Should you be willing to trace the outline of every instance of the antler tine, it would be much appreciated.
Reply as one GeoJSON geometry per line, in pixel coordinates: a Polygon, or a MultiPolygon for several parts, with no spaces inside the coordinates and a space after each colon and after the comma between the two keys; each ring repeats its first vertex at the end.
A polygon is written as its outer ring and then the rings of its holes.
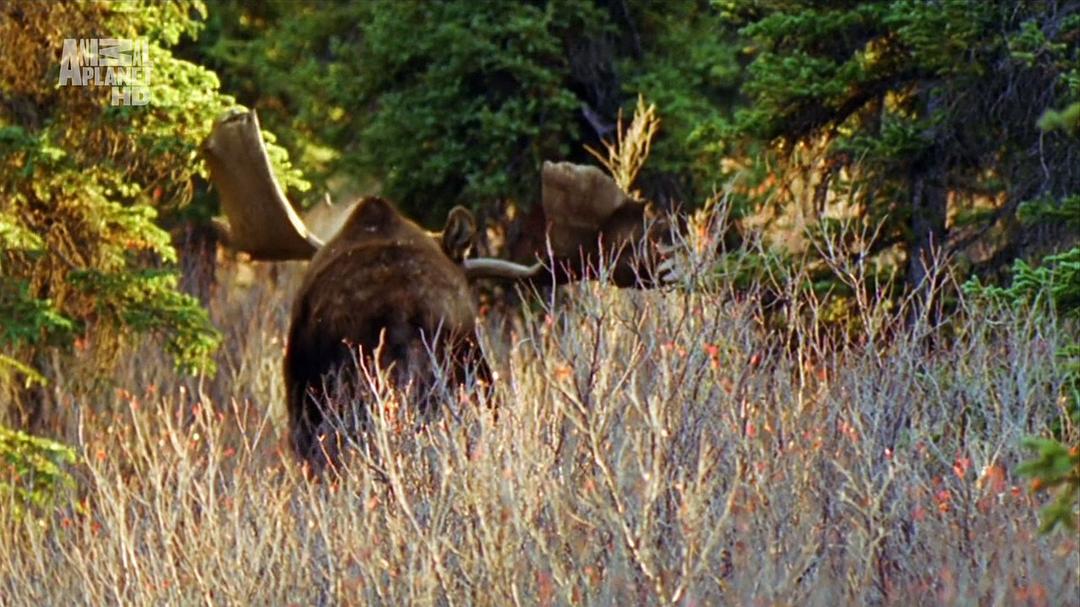
{"type": "Polygon", "coordinates": [[[462,261],[467,278],[471,280],[483,278],[488,278],[512,280],[518,280],[536,277],[544,270],[543,263],[538,263],[527,266],[495,258],[469,258],[462,261]]]}

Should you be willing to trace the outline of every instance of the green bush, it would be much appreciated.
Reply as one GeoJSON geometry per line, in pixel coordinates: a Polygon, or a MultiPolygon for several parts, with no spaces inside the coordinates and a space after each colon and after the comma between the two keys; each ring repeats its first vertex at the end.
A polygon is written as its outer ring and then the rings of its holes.
{"type": "Polygon", "coordinates": [[[1077,530],[1077,504],[1080,500],[1080,446],[1068,448],[1059,441],[1045,438],[1029,438],[1024,441],[1025,446],[1037,452],[1037,457],[1022,464],[1019,469],[1021,473],[1034,478],[1034,489],[1056,489],[1057,493],[1053,500],[1043,510],[1041,531],[1048,532],[1060,525],[1071,530],[1077,530]]]}
{"type": "Polygon", "coordinates": [[[48,506],[62,489],[74,487],[74,480],[64,467],[77,461],[76,452],[70,447],[55,441],[29,435],[0,425],[0,500],[13,500],[16,516],[29,509],[38,509],[48,506]]]}

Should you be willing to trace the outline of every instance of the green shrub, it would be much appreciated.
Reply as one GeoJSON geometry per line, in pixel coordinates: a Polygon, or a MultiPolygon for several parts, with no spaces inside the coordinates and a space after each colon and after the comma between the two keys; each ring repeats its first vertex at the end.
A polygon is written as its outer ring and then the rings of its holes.
{"type": "Polygon", "coordinates": [[[16,515],[23,513],[27,508],[38,509],[48,506],[60,490],[74,486],[74,480],[64,467],[77,461],[76,453],[72,448],[58,442],[29,435],[0,425],[0,499],[6,500],[13,499],[16,515]]]}

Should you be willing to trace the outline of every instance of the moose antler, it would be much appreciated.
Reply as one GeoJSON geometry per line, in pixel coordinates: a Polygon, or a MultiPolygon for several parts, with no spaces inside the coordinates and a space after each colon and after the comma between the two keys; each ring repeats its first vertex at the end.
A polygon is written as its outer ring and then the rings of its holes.
{"type": "Polygon", "coordinates": [[[594,243],[605,223],[624,205],[634,201],[610,177],[597,167],[563,162],[556,163],[545,161],[542,167],[542,205],[547,222],[552,252],[556,258],[570,258],[578,254],[578,249],[584,244],[594,243]]]}
{"type": "Polygon", "coordinates": [[[218,119],[200,147],[210,169],[210,178],[217,190],[227,222],[215,221],[224,242],[232,248],[247,252],[255,259],[270,260],[310,259],[323,244],[314,234],[310,233],[288,201],[273,172],[261,134],[257,114],[253,110],[232,112],[218,119]]]}
{"type": "Polygon", "coordinates": [[[510,280],[517,280],[533,278],[539,276],[544,269],[544,265],[538,262],[532,265],[528,266],[496,258],[467,258],[462,263],[466,275],[471,281],[480,278],[494,278],[510,280]]]}
{"type": "MultiPolygon", "coordinates": [[[[270,261],[312,258],[323,245],[322,241],[310,232],[288,201],[274,174],[262,137],[255,111],[234,111],[223,116],[216,121],[210,134],[200,147],[210,169],[210,179],[217,190],[227,221],[215,221],[225,244],[237,250],[244,251],[256,259],[270,261]]],[[[468,279],[493,278],[514,280],[534,277],[542,271],[542,264],[526,266],[503,260],[490,258],[463,259],[462,265],[468,279]]]]}

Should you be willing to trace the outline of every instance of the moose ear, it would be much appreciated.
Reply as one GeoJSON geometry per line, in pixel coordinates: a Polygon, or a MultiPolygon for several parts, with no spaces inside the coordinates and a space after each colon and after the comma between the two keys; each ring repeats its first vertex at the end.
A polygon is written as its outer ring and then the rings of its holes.
{"type": "Polygon", "coordinates": [[[472,245],[476,230],[476,222],[472,213],[463,206],[455,206],[448,214],[446,224],[442,232],[441,238],[442,246],[447,256],[456,262],[461,262],[472,245]]]}

